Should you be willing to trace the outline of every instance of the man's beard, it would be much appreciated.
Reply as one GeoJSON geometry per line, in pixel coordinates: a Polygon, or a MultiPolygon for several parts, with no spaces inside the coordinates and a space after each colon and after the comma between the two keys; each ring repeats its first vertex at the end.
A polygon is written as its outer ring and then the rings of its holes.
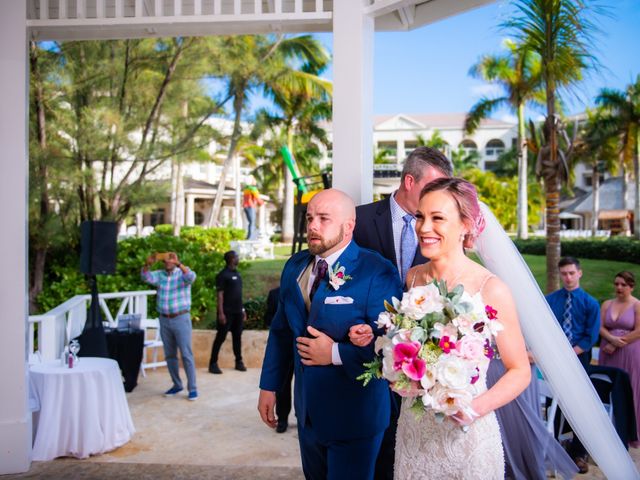
{"type": "Polygon", "coordinates": [[[342,242],[344,238],[344,226],[341,226],[339,234],[335,237],[331,239],[325,239],[321,237],[319,244],[309,245],[309,250],[311,254],[316,255],[320,255],[334,247],[342,242]]]}

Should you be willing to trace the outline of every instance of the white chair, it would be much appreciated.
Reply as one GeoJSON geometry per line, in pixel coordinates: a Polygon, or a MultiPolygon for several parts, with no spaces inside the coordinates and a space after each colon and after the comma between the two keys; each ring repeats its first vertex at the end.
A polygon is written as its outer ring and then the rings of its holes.
{"type": "MultiPolygon", "coordinates": [[[[547,431],[555,438],[555,428],[554,421],[558,407],[558,402],[546,381],[540,378],[537,378],[537,384],[540,397],[541,409],[543,413],[543,420],[546,426],[547,431]],[[551,399],[551,403],[547,406],[547,398],[551,399]]],[[[565,422],[563,417],[561,423],[565,422]]]]}
{"type": "Polygon", "coordinates": [[[140,368],[142,375],[146,376],[145,370],[149,368],[154,368],[165,366],[167,365],[166,361],[158,361],[158,353],[159,349],[163,349],[163,343],[160,334],[160,325],[158,319],[145,319],[141,321],[140,329],[141,327],[144,331],[144,339],[143,356],[140,368]],[[152,349],[152,361],[148,362],[148,349],[152,349]]]}

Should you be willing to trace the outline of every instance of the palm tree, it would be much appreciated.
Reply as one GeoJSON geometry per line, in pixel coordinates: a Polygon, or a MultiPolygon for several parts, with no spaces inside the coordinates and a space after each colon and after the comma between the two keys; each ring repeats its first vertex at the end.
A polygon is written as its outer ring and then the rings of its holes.
{"type": "Polygon", "coordinates": [[[226,81],[228,96],[232,97],[234,123],[225,160],[219,181],[219,185],[209,219],[208,225],[215,224],[219,215],[227,173],[232,165],[238,142],[243,132],[241,122],[250,94],[264,85],[274,85],[278,83],[285,85],[301,85],[308,81],[313,75],[309,73],[308,66],[315,66],[326,61],[327,53],[320,43],[310,35],[287,37],[282,35],[223,36],[219,48],[219,56],[215,58],[215,68],[219,76],[226,81]]]}
{"type": "Polygon", "coordinates": [[[591,34],[594,28],[587,15],[592,11],[586,0],[513,0],[516,11],[513,17],[504,23],[503,27],[510,29],[522,47],[539,55],[541,62],[541,75],[544,82],[547,113],[545,123],[545,145],[541,150],[541,173],[544,183],[546,206],[546,230],[547,292],[559,289],[557,266],[561,254],[559,209],[560,185],[563,173],[558,150],[558,129],[559,123],[556,113],[557,92],[558,88],[571,86],[581,79],[583,70],[594,64],[595,60],[591,53],[592,49],[591,34]]]}
{"type": "Polygon", "coordinates": [[[460,175],[467,171],[471,169],[478,168],[478,164],[481,156],[478,151],[474,149],[470,151],[468,151],[461,146],[457,150],[452,152],[451,158],[455,172],[460,175]]]}
{"type": "Polygon", "coordinates": [[[600,187],[600,174],[606,171],[616,171],[616,161],[618,157],[616,132],[608,128],[610,124],[603,111],[587,111],[587,120],[580,130],[579,138],[575,147],[575,160],[584,163],[592,169],[592,192],[593,204],[591,224],[591,236],[595,237],[598,226],[600,187]]]}
{"type": "Polygon", "coordinates": [[[595,101],[612,115],[612,119],[616,126],[622,138],[622,165],[627,165],[632,162],[634,170],[635,181],[634,214],[634,235],[636,239],[640,239],[640,162],[639,158],[640,152],[640,75],[638,75],[635,82],[629,85],[624,92],[608,89],[602,89],[595,101]]]}
{"type": "Polygon", "coordinates": [[[527,153],[525,131],[525,106],[527,102],[534,101],[540,104],[544,93],[540,91],[541,71],[540,56],[535,53],[520,46],[512,41],[504,42],[509,52],[505,55],[499,56],[485,56],[471,68],[470,75],[501,86],[506,95],[495,98],[482,98],[472,107],[465,120],[465,132],[471,134],[477,129],[481,120],[487,117],[497,108],[503,106],[508,106],[517,112],[518,126],[518,135],[517,148],[518,164],[517,237],[523,239],[528,238],[528,200],[527,153]]]}
{"type": "MultiPolygon", "coordinates": [[[[309,141],[313,143],[320,142],[328,146],[329,142],[325,131],[319,127],[319,122],[331,118],[331,110],[330,99],[332,91],[332,85],[330,81],[319,77],[329,63],[330,58],[327,52],[320,44],[308,42],[317,49],[309,57],[307,62],[300,70],[282,75],[264,83],[263,87],[267,96],[272,99],[280,113],[269,116],[271,124],[279,127],[283,142],[298,160],[302,149],[306,149],[309,141]],[[303,145],[295,141],[297,136],[302,136],[306,139],[303,145]]],[[[282,242],[293,241],[294,227],[294,187],[292,173],[286,168],[284,178],[284,199],[282,221],[282,242]]]]}
{"type": "Polygon", "coordinates": [[[444,154],[447,155],[449,149],[449,145],[444,138],[439,130],[435,129],[429,139],[426,139],[423,135],[419,134],[416,137],[417,146],[425,146],[429,147],[434,148],[440,151],[444,154]]]}

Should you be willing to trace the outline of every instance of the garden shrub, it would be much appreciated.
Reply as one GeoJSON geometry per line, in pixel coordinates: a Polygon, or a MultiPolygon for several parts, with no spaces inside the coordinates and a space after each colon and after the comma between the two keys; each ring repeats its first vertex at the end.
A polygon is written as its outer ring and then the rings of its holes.
{"type": "MultiPolygon", "coordinates": [[[[609,238],[583,239],[562,239],[561,244],[561,252],[562,256],[571,256],[582,259],[612,260],[640,264],[640,242],[632,238],[626,237],[611,237],[609,238]]],[[[522,254],[540,255],[546,255],[546,239],[538,237],[525,240],[514,240],[515,245],[522,254]]]]}
{"type": "Polygon", "coordinates": [[[263,330],[269,328],[264,323],[264,317],[266,310],[266,305],[267,295],[255,297],[244,302],[244,306],[247,316],[244,326],[245,329],[254,329],[263,330]]]}
{"type": "MultiPolygon", "coordinates": [[[[194,322],[199,322],[205,319],[207,312],[215,312],[217,301],[215,278],[217,274],[224,266],[223,253],[229,249],[229,241],[244,237],[244,231],[237,229],[204,229],[200,227],[185,228],[180,237],[174,237],[163,228],[147,237],[132,237],[118,242],[116,275],[97,275],[99,291],[106,292],[148,290],[154,289],[140,279],[140,270],[148,256],[154,252],[175,251],[181,262],[188,266],[198,275],[192,289],[192,305],[191,314],[194,322]]],[[[79,269],[79,253],[72,250],[60,253],[49,258],[47,280],[38,299],[42,312],[47,311],[76,295],[89,293],[89,287],[79,269]]],[[[148,312],[155,312],[155,296],[149,297],[148,312]]],[[[240,271],[246,269],[245,265],[240,264],[240,271]]],[[[162,268],[161,264],[157,264],[152,268],[162,268]]]]}

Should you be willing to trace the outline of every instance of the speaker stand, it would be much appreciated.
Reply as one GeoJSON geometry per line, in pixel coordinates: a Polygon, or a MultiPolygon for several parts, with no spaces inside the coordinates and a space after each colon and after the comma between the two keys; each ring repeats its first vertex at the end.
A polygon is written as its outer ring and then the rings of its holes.
{"type": "Polygon", "coordinates": [[[102,316],[100,307],[97,280],[95,275],[88,275],[87,279],[89,283],[91,291],[91,302],[84,328],[82,333],[78,338],[80,345],[80,349],[79,356],[90,357],[100,357],[109,358],[106,337],[102,321],[102,316]]]}

